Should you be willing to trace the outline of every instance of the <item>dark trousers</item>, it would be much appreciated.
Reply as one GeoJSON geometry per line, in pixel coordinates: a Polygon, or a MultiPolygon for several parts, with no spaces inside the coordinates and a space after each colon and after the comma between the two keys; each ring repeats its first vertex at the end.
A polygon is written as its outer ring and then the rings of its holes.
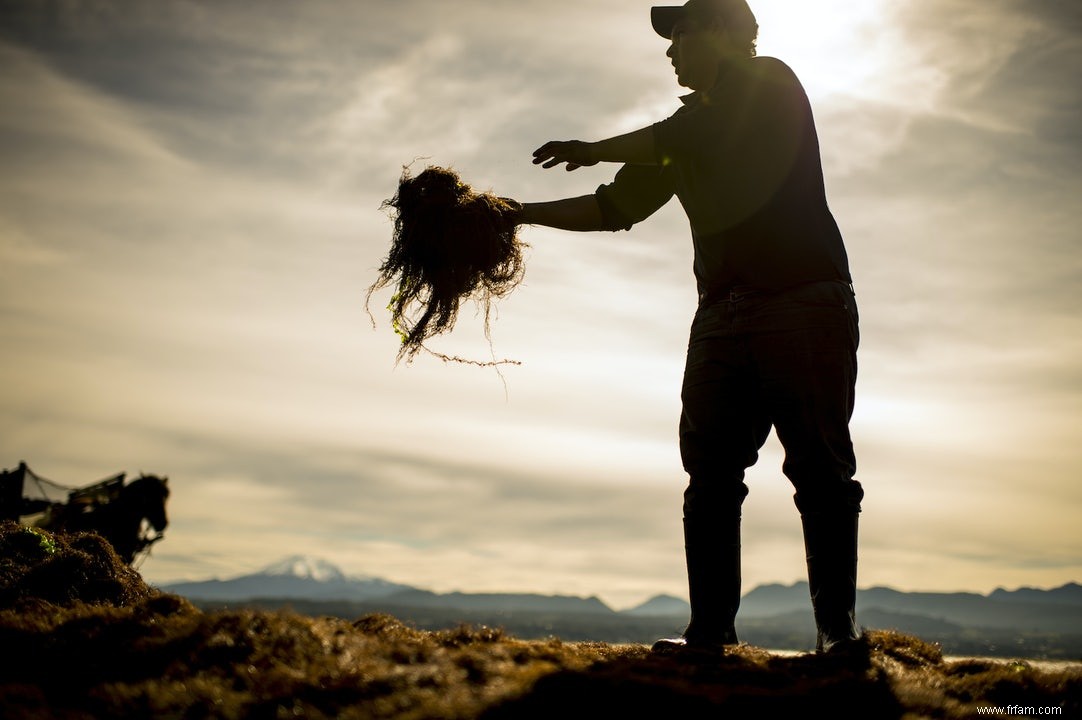
{"type": "Polygon", "coordinates": [[[848,425],[853,411],[859,337],[857,305],[850,285],[839,282],[815,282],[778,292],[735,291],[700,306],[693,321],[682,391],[683,408],[680,425],[680,449],[689,484],[684,497],[684,520],[695,525],[715,525],[739,516],[739,507],[748,491],[744,482],[745,470],[755,463],[770,430],[773,426],[785,452],[783,471],[795,488],[795,501],[801,514],[858,510],[864,491],[854,478],[856,463],[848,425]]]}

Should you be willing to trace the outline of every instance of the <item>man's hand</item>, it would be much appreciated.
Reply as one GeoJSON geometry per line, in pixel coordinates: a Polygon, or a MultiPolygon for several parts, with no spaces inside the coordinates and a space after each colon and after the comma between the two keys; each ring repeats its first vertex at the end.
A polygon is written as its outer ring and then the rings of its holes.
{"type": "Polygon", "coordinates": [[[542,164],[545,169],[554,167],[562,163],[566,163],[566,170],[571,171],[580,167],[596,165],[598,161],[593,150],[593,143],[574,140],[572,141],[549,141],[533,152],[533,164],[542,164]]]}

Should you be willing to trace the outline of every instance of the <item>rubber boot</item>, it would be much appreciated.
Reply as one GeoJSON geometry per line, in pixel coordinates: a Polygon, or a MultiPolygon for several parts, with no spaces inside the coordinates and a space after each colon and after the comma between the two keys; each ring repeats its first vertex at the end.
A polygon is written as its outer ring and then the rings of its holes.
{"type": "Polygon", "coordinates": [[[685,548],[691,610],[690,622],[683,635],[690,644],[721,645],[738,644],[738,639],[735,630],[735,620],[739,606],[741,589],[741,571],[740,516],[724,520],[719,518],[705,527],[701,521],[684,520],[685,548]]]}
{"type": "Polygon", "coordinates": [[[811,600],[817,629],[816,651],[822,653],[852,645],[860,636],[855,619],[857,560],[858,511],[846,510],[840,512],[818,513],[805,513],[802,517],[811,600]]]}
{"type": "Polygon", "coordinates": [[[735,620],[740,601],[741,583],[740,558],[740,518],[738,513],[733,519],[714,518],[708,523],[684,518],[685,549],[691,609],[690,621],[681,638],[658,640],[653,649],[660,652],[682,648],[714,650],[739,643],[735,629],[735,620]]]}

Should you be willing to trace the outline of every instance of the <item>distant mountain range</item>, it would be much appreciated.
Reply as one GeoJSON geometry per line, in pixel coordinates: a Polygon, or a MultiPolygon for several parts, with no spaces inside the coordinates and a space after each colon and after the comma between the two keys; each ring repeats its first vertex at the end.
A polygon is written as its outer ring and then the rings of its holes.
{"type": "Polygon", "coordinates": [[[417,591],[413,587],[367,576],[348,576],[336,566],[324,560],[307,556],[290,556],[255,573],[224,580],[213,579],[202,581],[176,583],[163,586],[162,590],[193,599],[217,601],[240,601],[258,598],[272,598],[318,600],[368,600],[386,597],[395,593],[417,591]]]}
{"type": "MultiPolygon", "coordinates": [[[[685,599],[660,594],[633,608],[616,611],[597,598],[523,593],[438,593],[373,577],[349,576],[332,564],[316,558],[294,555],[255,573],[229,579],[167,584],[160,589],[186,597],[206,608],[242,605],[266,608],[288,607],[314,615],[337,615],[351,619],[371,612],[385,612],[424,628],[434,629],[464,623],[500,626],[520,637],[557,636],[567,640],[600,640],[612,642],[648,642],[657,635],[680,632],[691,611],[685,599]]],[[[942,643],[944,650],[970,654],[1004,654],[1077,659],[1082,657],[1082,585],[1071,583],[1052,589],[998,589],[987,595],[972,593],[910,593],[879,586],[858,591],[858,620],[867,627],[892,628],[942,643]]],[[[799,647],[800,639],[815,636],[807,582],[789,585],[769,584],[758,586],[742,597],[737,632],[751,643],[772,647],[799,647]]]]}
{"type": "MultiPolygon", "coordinates": [[[[965,627],[1017,629],[1031,632],[1082,633],[1082,587],[1075,582],[1049,590],[1024,588],[1012,591],[998,589],[988,595],[961,592],[955,593],[906,592],[884,587],[874,587],[858,591],[858,612],[876,611],[882,614],[910,615],[943,621],[965,627]]],[[[741,613],[748,618],[763,618],[804,610],[809,607],[809,593],[806,581],[789,586],[772,584],[757,587],[742,598],[741,613]]]]}

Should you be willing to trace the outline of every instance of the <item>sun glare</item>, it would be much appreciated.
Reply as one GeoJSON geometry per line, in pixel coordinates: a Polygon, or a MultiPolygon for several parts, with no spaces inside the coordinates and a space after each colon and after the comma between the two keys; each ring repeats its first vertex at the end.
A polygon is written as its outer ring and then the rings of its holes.
{"type": "Polygon", "coordinates": [[[875,94],[869,83],[889,60],[892,51],[889,43],[883,41],[888,15],[889,0],[749,0],[760,26],[757,54],[778,57],[794,68],[810,95],[820,97],[833,94],[875,94]]]}

